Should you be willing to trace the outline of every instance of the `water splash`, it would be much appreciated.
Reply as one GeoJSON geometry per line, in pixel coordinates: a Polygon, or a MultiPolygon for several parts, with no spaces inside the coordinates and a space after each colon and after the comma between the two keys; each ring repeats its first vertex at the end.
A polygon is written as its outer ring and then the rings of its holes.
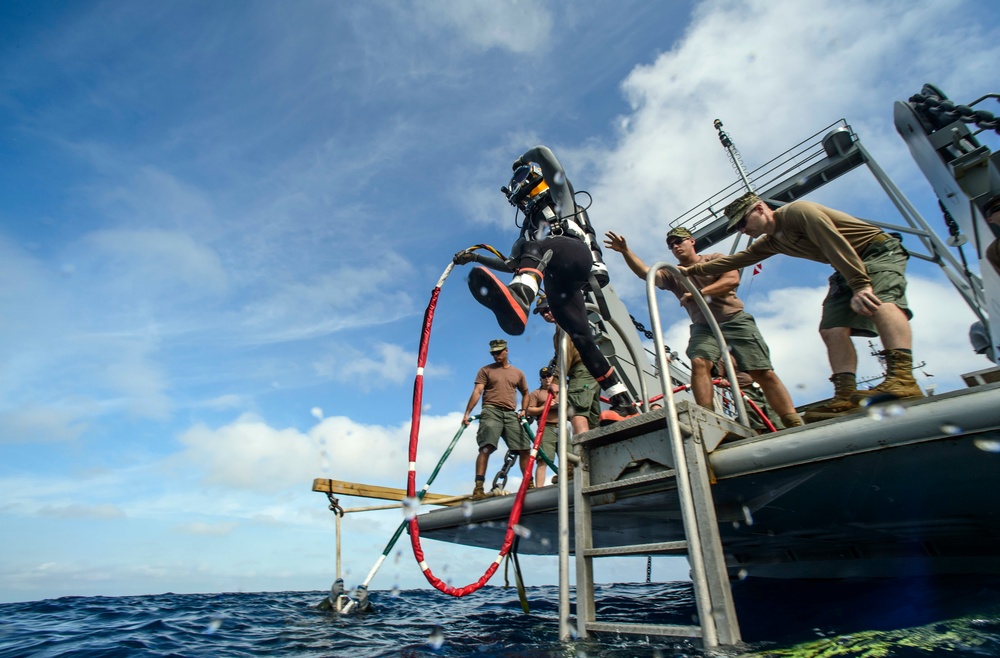
{"type": "Polygon", "coordinates": [[[427,644],[431,649],[435,650],[439,649],[444,645],[445,637],[442,627],[435,625],[427,639],[427,644]]]}
{"type": "Polygon", "coordinates": [[[415,497],[406,497],[400,502],[404,517],[408,521],[414,519],[417,515],[419,509],[420,503],[419,499],[415,497]]]}

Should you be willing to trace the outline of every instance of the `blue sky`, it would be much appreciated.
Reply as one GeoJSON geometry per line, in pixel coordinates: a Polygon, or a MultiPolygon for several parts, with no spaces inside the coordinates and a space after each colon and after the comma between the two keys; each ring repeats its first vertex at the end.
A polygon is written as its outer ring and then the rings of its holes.
{"type": "MultiPolygon", "coordinates": [[[[516,235],[512,211],[499,191],[516,156],[539,142],[555,149],[577,189],[591,191],[596,229],[623,233],[647,262],[670,259],[662,239],[669,221],[735,179],[711,123],[720,117],[752,168],[843,116],[934,227],[941,223],[933,195],[892,126],[892,105],[932,82],[964,102],[995,90],[1000,35],[998,9],[987,2],[540,2],[442,2],[168,2],[6,2],[0,9],[0,522],[0,602],[75,595],[325,589],[333,577],[334,523],[323,496],[309,491],[315,476],[404,487],[410,401],[421,317],[431,289],[454,252],[483,241],[505,252],[516,235]]],[[[421,484],[457,428],[477,369],[489,361],[487,342],[501,333],[468,293],[459,269],[442,292],[428,362],[418,478],[421,484]]],[[[769,260],[746,299],[771,345],[776,368],[799,404],[828,396],[828,364],[815,330],[828,267],[781,258],[769,260]]],[[[971,315],[934,267],[915,262],[910,275],[916,350],[939,391],[961,387],[959,373],[989,366],[967,346],[971,315]]],[[[345,518],[345,565],[349,584],[361,581],[402,516],[389,511],[345,518]]],[[[870,177],[858,171],[813,198],[861,216],[896,218],[870,177]]],[[[427,541],[424,550],[434,572],[458,586],[477,579],[495,554],[427,541]]],[[[530,376],[551,356],[550,328],[537,323],[511,344],[511,359],[530,376]]],[[[471,491],[475,441],[469,430],[433,489],[444,494],[471,491]]],[[[372,588],[425,586],[405,541],[372,588]]],[[[640,282],[610,253],[613,283],[636,317],[646,317],[640,282]]],[[[687,322],[671,299],[660,300],[668,344],[683,347],[687,322]]],[[[620,559],[604,569],[606,580],[641,580],[645,561],[620,559]]],[[[555,583],[555,561],[525,557],[528,584],[555,583]]],[[[663,561],[658,577],[685,577],[683,563],[663,561]]],[[[860,374],[878,374],[868,359],[860,374]]]]}

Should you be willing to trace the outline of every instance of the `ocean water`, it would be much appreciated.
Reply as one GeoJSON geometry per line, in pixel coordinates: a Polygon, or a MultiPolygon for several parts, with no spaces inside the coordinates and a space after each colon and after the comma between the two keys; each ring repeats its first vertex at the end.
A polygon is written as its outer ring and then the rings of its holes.
{"type": "MultiPolygon", "coordinates": [[[[558,588],[528,587],[529,614],[523,613],[515,588],[492,586],[458,600],[432,590],[372,591],[373,614],[339,616],[317,608],[326,592],[179,594],[119,597],[73,597],[0,605],[0,658],[221,657],[252,656],[512,656],[547,657],[706,656],[695,641],[612,635],[558,642],[558,588]]],[[[977,578],[940,582],[919,580],[825,584],[807,583],[738,582],[733,591],[741,616],[745,646],[712,654],[763,658],[829,656],[945,656],[964,658],[1000,655],[1000,581],[977,578]]],[[[695,609],[690,583],[602,585],[596,593],[598,620],[691,624],[695,609]]]]}

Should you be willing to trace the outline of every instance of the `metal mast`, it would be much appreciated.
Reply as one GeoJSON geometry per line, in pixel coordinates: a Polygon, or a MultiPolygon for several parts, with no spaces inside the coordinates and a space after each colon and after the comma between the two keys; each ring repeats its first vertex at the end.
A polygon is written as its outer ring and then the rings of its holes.
{"type": "Polygon", "coordinates": [[[723,123],[718,119],[714,119],[714,126],[717,130],[720,141],[729,156],[730,162],[742,180],[747,191],[751,193],[755,191],[749,180],[742,158],[738,150],[733,143],[729,135],[723,129],[723,123]]]}

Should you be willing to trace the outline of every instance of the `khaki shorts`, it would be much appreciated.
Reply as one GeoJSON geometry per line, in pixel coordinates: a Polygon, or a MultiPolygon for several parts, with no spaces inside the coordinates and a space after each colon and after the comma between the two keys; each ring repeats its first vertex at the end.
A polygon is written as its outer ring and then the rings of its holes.
{"type": "Polygon", "coordinates": [[[529,450],[531,446],[520,422],[516,411],[504,409],[490,405],[482,406],[477,434],[478,447],[482,448],[488,445],[497,448],[501,435],[510,451],[515,451],[529,450]]]}
{"type": "MultiPolygon", "coordinates": [[[[898,239],[891,237],[881,242],[870,244],[863,252],[862,259],[871,281],[874,294],[884,303],[892,303],[901,309],[909,319],[913,317],[906,300],[906,281],[905,274],[906,262],[909,256],[898,239]]],[[[877,337],[878,333],[873,319],[857,314],[849,307],[854,292],[840,273],[836,272],[829,279],[829,291],[824,301],[820,329],[841,328],[845,327],[850,328],[852,336],[867,337],[877,337]]]]}
{"type": "Polygon", "coordinates": [[[567,391],[567,401],[570,408],[568,412],[569,417],[582,416],[587,418],[590,430],[599,426],[601,410],[600,403],[600,386],[583,364],[579,364],[570,370],[567,391]]]}
{"type": "MultiPolygon", "coordinates": [[[[769,355],[769,349],[760,332],[752,315],[741,311],[728,321],[720,324],[721,331],[739,370],[746,372],[761,370],[773,370],[769,355]]],[[[690,338],[686,353],[689,359],[702,358],[714,363],[718,362],[722,356],[722,352],[708,324],[692,324],[690,328],[690,338]]]]}

